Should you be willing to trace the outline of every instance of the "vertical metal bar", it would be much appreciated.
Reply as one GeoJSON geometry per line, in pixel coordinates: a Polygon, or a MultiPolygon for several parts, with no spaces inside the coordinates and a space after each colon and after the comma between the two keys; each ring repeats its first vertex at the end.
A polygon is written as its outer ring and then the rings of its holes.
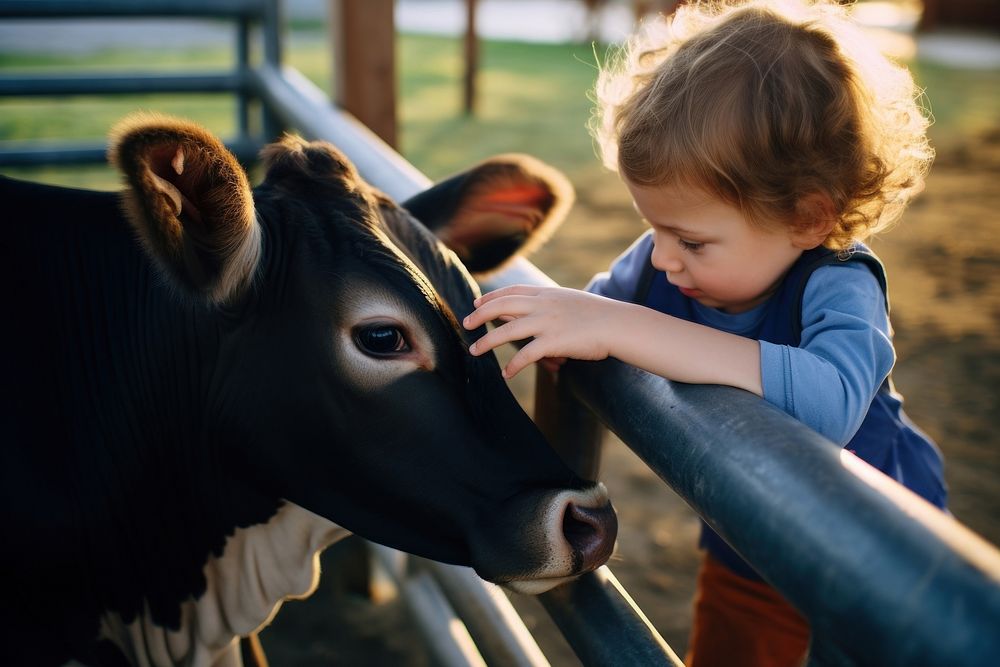
{"type": "Polygon", "coordinates": [[[237,22],[236,29],[236,67],[241,83],[237,98],[237,131],[240,139],[250,139],[249,113],[251,92],[250,85],[250,45],[249,47],[251,23],[247,17],[241,16],[237,22]]]}
{"type": "Polygon", "coordinates": [[[282,55],[282,30],[279,0],[268,0],[265,4],[261,17],[262,21],[263,54],[265,63],[280,68],[282,55]]]}
{"type": "MultiPolygon", "coordinates": [[[[263,54],[264,66],[280,70],[282,57],[282,27],[279,0],[267,0],[264,6],[261,18],[261,30],[263,45],[263,54]]],[[[262,109],[262,118],[264,141],[269,142],[277,139],[284,128],[279,118],[272,110],[268,104],[263,104],[262,109]]]]}

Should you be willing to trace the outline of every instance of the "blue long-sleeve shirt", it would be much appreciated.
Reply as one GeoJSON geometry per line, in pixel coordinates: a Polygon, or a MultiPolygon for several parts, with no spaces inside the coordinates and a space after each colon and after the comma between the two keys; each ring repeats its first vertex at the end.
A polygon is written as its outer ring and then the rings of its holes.
{"type": "MultiPolygon", "coordinates": [[[[893,366],[895,357],[883,293],[877,280],[863,263],[848,262],[816,269],[807,283],[803,298],[801,344],[797,347],[760,341],[763,398],[839,445],[848,443],[860,426],[876,393],[893,366]]],[[[596,275],[586,287],[587,291],[624,301],[633,299],[653,242],[652,233],[645,233],[613,263],[609,271],[596,275]]],[[[730,314],[694,303],[696,321],[706,326],[744,336],[755,330],[764,313],[764,304],[746,312],[730,314]]]]}

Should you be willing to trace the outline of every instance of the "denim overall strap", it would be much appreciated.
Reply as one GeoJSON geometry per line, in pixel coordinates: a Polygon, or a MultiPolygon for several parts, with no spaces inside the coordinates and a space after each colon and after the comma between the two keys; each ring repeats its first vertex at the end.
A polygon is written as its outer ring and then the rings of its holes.
{"type": "MultiPolygon", "coordinates": [[[[860,457],[938,506],[943,508],[946,495],[940,454],[933,442],[913,425],[902,410],[902,401],[888,377],[880,387],[858,432],[846,447],[860,457]]],[[[843,251],[817,248],[804,252],[787,273],[777,291],[766,303],[760,326],[753,339],[797,347],[801,342],[802,326],[802,301],[809,278],[819,268],[844,262],[863,262],[875,277],[881,287],[887,314],[889,307],[885,270],[880,260],[865,245],[858,243],[843,251]]],[[[650,256],[639,279],[633,301],[685,320],[697,322],[697,314],[690,300],[666,280],[666,275],[652,266],[650,256]]],[[[703,523],[701,545],[733,571],[749,579],[760,580],[756,572],[711,529],[703,523]]]]}

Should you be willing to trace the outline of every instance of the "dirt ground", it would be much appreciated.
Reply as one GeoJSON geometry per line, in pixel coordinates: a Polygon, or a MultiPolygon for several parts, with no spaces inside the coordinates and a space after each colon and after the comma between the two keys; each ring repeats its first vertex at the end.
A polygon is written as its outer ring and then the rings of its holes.
{"type": "MultiPolygon", "coordinates": [[[[945,455],[951,509],[956,517],[995,544],[1000,544],[1000,440],[994,424],[1000,407],[1000,245],[1000,127],[955,145],[938,146],[938,156],[925,190],[898,226],[873,244],[888,266],[898,360],[894,373],[897,388],[906,396],[908,414],[938,442],[945,455]]],[[[660,632],[680,655],[685,651],[697,554],[695,547],[698,525],[695,514],[619,441],[610,435],[606,440],[601,474],[613,497],[620,519],[618,548],[609,566],[660,632]]],[[[432,665],[399,599],[374,604],[356,596],[339,594],[336,573],[326,573],[319,592],[307,601],[287,603],[274,624],[263,633],[262,640],[274,667],[317,665],[432,665]]],[[[641,231],[613,179],[606,177],[598,183],[578,183],[578,204],[569,221],[534,260],[562,284],[580,286],[641,231]]],[[[553,665],[579,665],[536,600],[514,595],[514,603],[553,665]]],[[[526,405],[530,399],[531,378],[522,378],[513,387],[526,405]]],[[[331,556],[327,570],[336,567],[331,556]]]]}

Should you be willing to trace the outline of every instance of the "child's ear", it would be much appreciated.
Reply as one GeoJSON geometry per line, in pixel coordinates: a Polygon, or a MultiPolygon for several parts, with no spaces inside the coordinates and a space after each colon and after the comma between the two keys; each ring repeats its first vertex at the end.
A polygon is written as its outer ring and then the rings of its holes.
{"type": "Polygon", "coordinates": [[[796,205],[795,218],[793,225],[792,240],[796,247],[806,250],[820,246],[827,239],[837,223],[837,217],[834,205],[831,198],[826,193],[811,193],[799,199],[796,205]]]}

